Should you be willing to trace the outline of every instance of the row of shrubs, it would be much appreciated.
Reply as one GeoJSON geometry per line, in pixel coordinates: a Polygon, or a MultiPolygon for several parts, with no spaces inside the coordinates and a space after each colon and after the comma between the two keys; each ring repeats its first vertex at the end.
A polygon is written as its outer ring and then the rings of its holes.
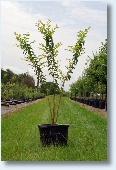
{"type": "Polygon", "coordinates": [[[107,102],[103,101],[105,100],[96,99],[92,99],[80,98],[70,97],[70,99],[84,104],[97,108],[102,109],[106,109],[107,111],[107,102]]]}
{"type": "Polygon", "coordinates": [[[26,103],[31,102],[36,100],[41,99],[45,97],[46,96],[42,95],[41,96],[34,98],[30,98],[18,100],[12,99],[13,100],[7,99],[5,100],[7,101],[2,101],[1,99],[1,105],[7,106],[21,104],[22,103],[26,103]]]}
{"type": "Polygon", "coordinates": [[[31,88],[30,86],[30,88],[26,86],[21,86],[18,84],[2,84],[1,93],[1,99],[2,103],[5,102],[3,103],[8,103],[8,100],[11,105],[13,103],[11,102],[17,103],[18,101],[27,102],[34,100],[41,99],[39,98],[44,98],[45,96],[45,94],[44,93],[40,93],[39,89],[38,91],[37,88],[31,88]]]}

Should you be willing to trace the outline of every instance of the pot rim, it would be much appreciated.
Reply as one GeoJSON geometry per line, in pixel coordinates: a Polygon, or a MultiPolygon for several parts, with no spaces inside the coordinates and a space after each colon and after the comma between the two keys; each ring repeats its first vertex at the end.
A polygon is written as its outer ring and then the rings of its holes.
{"type": "Polygon", "coordinates": [[[53,125],[49,124],[39,124],[38,127],[69,127],[69,124],[57,124],[53,125]]]}

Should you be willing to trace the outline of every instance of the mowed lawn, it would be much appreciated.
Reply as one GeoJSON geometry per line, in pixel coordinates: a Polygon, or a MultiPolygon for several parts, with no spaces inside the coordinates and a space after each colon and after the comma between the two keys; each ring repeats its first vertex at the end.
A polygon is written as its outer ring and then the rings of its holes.
{"type": "MultiPolygon", "coordinates": [[[[15,112],[9,116],[1,119],[1,160],[4,161],[107,161],[107,118],[103,117],[102,116],[91,111],[89,111],[84,108],[73,102],[69,98],[63,97],[61,102],[60,113],[58,123],[63,124],[69,124],[68,143],[67,147],[55,147],[53,146],[45,147],[41,145],[39,135],[38,124],[50,123],[50,113],[47,101],[47,98],[37,103],[35,103],[15,112]]],[[[51,101],[53,99],[50,97],[51,101]]]]}

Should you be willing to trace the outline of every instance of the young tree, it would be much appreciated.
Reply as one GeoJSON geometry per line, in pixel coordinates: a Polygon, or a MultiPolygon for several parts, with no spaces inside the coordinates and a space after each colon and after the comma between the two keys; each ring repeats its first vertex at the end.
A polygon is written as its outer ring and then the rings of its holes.
{"type": "Polygon", "coordinates": [[[31,45],[31,44],[35,42],[36,41],[30,42],[29,43],[29,38],[30,34],[28,33],[23,35],[15,33],[16,38],[19,43],[16,47],[20,47],[22,49],[25,56],[25,60],[30,62],[30,64],[34,69],[36,76],[37,74],[38,79],[42,85],[45,81],[45,76],[43,70],[44,66],[48,68],[49,75],[51,75],[53,81],[52,81],[54,85],[53,103],[53,107],[51,107],[51,104],[49,99],[48,97],[49,108],[50,106],[51,117],[52,123],[50,124],[54,125],[57,121],[59,113],[60,103],[65,82],[69,80],[70,80],[72,72],[72,71],[75,67],[78,61],[78,57],[82,54],[84,53],[84,48],[85,38],[88,32],[89,28],[88,28],[83,31],[79,31],[77,35],[77,40],[75,45],[73,46],[69,46],[68,51],[72,52],[73,56],[72,59],[69,60],[69,64],[70,65],[66,66],[67,70],[67,72],[65,76],[59,67],[59,62],[56,57],[58,56],[58,48],[62,45],[61,42],[55,44],[53,40],[53,35],[58,27],[57,25],[53,28],[52,28],[50,19],[49,19],[45,25],[40,19],[36,25],[38,29],[39,33],[41,33],[43,36],[44,43],[41,43],[40,46],[39,50],[41,50],[44,52],[40,55],[36,56],[31,45]],[[62,81],[61,82],[61,91],[58,104],[58,106],[56,109],[56,85],[58,84],[58,80],[62,81]]]}

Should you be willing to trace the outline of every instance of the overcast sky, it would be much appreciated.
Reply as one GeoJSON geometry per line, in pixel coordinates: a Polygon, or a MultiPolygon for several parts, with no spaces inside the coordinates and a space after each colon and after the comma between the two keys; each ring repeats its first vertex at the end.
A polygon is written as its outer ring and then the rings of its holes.
{"type": "MultiPolygon", "coordinates": [[[[59,58],[62,62],[61,63],[61,68],[65,74],[66,68],[65,70],[65,65],[67,65],[66,58],[73,56],[64,50],[69,45],[74,45],[76,41],[77,36],[77,32],[86,28],[91,27],[88,34],[87,34],[85,46],[85,53],[81,56],[74,72],[70,81],[65,84],[65,90],[69,90],[69,84],[77,80],[79,76],[81,76],[83,70],[86,62],[87,56],[93,57],[92,52],[97,52],[100,46],[102,41],[103,43],[107,37],[107,4],[104,2],[96,1],[1,1],[1,27],[2,39],[1,44],[2,42],[1,54],[2,58],[1,59],[1,66],[4,70],[8,68],[17,74],[27,72],[37,80],[32,69],[27,62],[20,58],[24,58],[22,50],[14,46],[17,42],[15,38],[14,32],[21,33],[21,34],[29,32],[31,35],[31,40],[36,40],[36,44],[33,46],[37,55],[39,54],[38,47],[42,40],[41,36],[38,32],[35,24],[39,20],[45,22],[49,19],[51,20],[53,25],[57,24],[60,28],[56,30],[54,37],[54,42],[62,42],[62,46],[59,51],[59,58]]],[[[49,75],[47,80],[50,81],[49,75]]],[[[45,69],[45,70],[47,74],[47,70],[45,69]]]]}

